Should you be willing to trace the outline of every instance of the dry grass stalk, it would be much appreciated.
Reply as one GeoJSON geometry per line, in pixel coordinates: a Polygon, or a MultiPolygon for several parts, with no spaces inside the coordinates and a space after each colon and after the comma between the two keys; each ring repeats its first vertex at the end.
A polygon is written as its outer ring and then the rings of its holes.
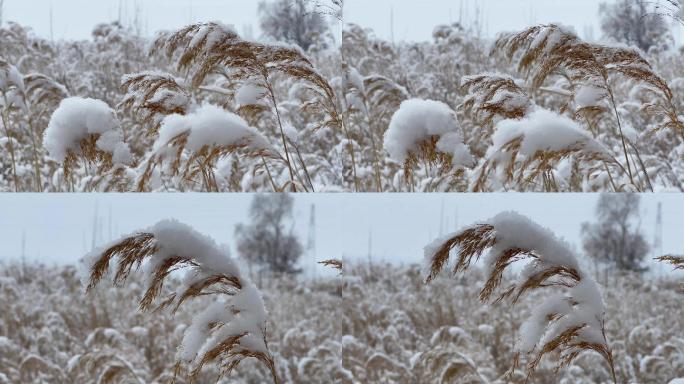
{"type": "Polygon", "coordinates": [[[591,350],[600,354],[610,367],[613,381],[617,382],[615,375],[613,358],[605,337],[603,313],[593,313],[596,300],[601,301],[600,294],[589,277],[582,272],[567,245],[557,240],[551,233],[528,220],[524,222],[518,214],[506,213],[494,218],[491,223],[474,225],[453,235],[438,240],[424,250],[428,264],[426,283],[430,283],[448,264],[452,251],[456,252],[456,259],[452,269],[453,274],[464,272],[488,250],[487,262],[488,266],[486,281],[478,296],[483,303],[493,300],[497,303],[506,300],[514,305],[524,295],[533,291],[560,288],[566,289],[571,294],[550,296],[545,303],[540,305],[530,319],[532,326],[543,327],[543,332],[533,331],[533,344],[521,337],[521,343],[509,375],[513,374],[522,353],[529,355],[526,370],[528,380],[546,354],[559,353],[558,370],[572,362],[580,353],[591,350]],[[524,260],[531,263],[523,272],[521,280],[502,289],[503,275],[513,263],[524,260]],[[548,243],[532,247],[527,239],[515,239],[521,232],[510,226],[527,226],[536,233],[529,233],[531,238],[548,243]],[[559,255],[545,255],[552,250],[558,251],[559,255]],[[599,296],[587,298],[587,291],[599,296]],[[593,314],[587,315],[581,313],[587,309],[593,314]],[[501,292],[496,294],[501,287],[501,292]]]}
{"type": "MultiPolygon", "coordinates": [[[[140,311],[160,310],[171,307],[173,312],[177,311],[182,304],[190,299],[208,295],[226,295],[222,297],[236,298],[244,292],[248,295],[240,300],[244,300],[254,294],[255,287],[238,276],[219,271],[232,269],[229,265],[220,267],[213,264],[216,260],[200,260],[197,256],[177,254],[160,257],[159,254],[168,246],[160,242],[158,234],[153,231],[137,233],[121,240],[98,252],[89,268],[89,277],[86,290],[90,292],[102,279],[109,270],[111,262],[117,263],[113,281],[115,285],[121,285],[126,281],[133,269],[139,269],[145,260],[149,260],[151,266],[149,270],[150,278],[139,304],[140,311]],[[155,304],[162,293],[165,280],[173,271],[187,270],[186,281],[180,290],[165,297],[159,304],[155,304]]],[[[203,347],[194,352],[193,357],[182,355],[180,348],[175,373],[179,374],[185,365],[189,365],[188,378],[191,383],[195,381],[204,365],[215,362],[220,365],[222,375],[228,375],[245,358],[255,358],[265,365],[271,373],[274,383],[278,383],[274,359],[268,352],[268,348],[263,329],[260,336],[245,330],[238,330],[245,325],[233,326],[232,321],[242,310],[231,303],[230,308],[232,312],[227,321],[208,311],[197,316],[190,327],[211,337],[203,347]],[[260,350],[257,346],[250,348],[256,337],[263,337],[264,350],[260,350]],[[240,343],[247,338],[246,344],[240,343]]],[[[211,305],[226,306],[224,302],[215,302],[211,305]]],[[[190,336],[187,330],[186,338],[190,336]]],[[[246,316],[253,315],[248,312],[246,316]]]]}
{"type": "Polygon", "coordinates": [[[366,135],[370,141],[375,175],[376,191],[381,193],[383,188],[381,167],[385,166],[381,160],[380,149],[377,142],[376,131],[382,132],[382,128],[377,126],[375,122],[387,119],[392,111],[398,109],[401,102],[407,99],[409,95],[405,89],[387,77],[379,75],[373,75],[362,77],[356,69],[349,67],[347,63],[342,64],[346,82],[345,97],[346,105],[345,109],[348,116],[357,111],[356,103],[347,101],[346,98],[355,98],[361,101],[361,110],[366,128],[366,135]]]}

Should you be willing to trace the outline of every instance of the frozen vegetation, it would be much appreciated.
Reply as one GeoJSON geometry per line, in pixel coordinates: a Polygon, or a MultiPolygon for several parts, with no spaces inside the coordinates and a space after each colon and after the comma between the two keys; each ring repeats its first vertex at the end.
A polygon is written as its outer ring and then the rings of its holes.
{"type": "Polygon", "coordinates": [[[437,25],[429,42],[390,42],[377,37],[364,26],[346,23],[343,36],[345,91],[350,130],[358,133],[360,153],[356,163],[366,189],[384,191],[682,191],[684,170],[684,128],[682,91],[684,67],[681,52],[675,49],[654,48],[644,52],[635,47],[608,41],[588,42],[581,39],[572,27],[551,24],[532,26],[519,31],[500,33],[496,39],[483,39],[476,25],[437,25]],[[445,114],[452,115],[449,129],[443,124],[445,114]],[[445,128],[454,133],[448,141],[444,139],[445,128]]]}
{"type": "MultiPolygon", "coordinates": [[[[427,382],[482,383],[526,383],[525,360],[507,377],[521,345],[521,336],[533,330],[527,325],[542,308],[538,306],[543,299],[543,292],[534,292],[518,301],[513,307],[504,303],[481,304],[477,289],[484,284],[486,273],[480,266],[472,266],[469,272],[451,277],[446,271],[426,286],[420,265],[399,266],[381,263],[346,263],[344,276],[343,363],[349,383],[404,383],[427,382]]],[[[666,383],[684,376],[684,312],[679,280],[669,278],[649,279],[629,274],[611,274],[606,281],[598,278],[602,296],[594,299],[604,300],[606,337],[613,354],[618,382],[653,383],[666,383]]],[[[612,382],[609,365],[596,352],[588,351],[580,354],[567,366],[555,372],[559,355],[551,354],[544,358],[529,379],[529,383],[591,384],[612,382]]],[[[506,287],[513,283],[515,275],[505,274],[501,286],[506,287]]]]}
{"type": "MultiPolygon", "coordinates": [[[[312,23],[317,40],[304,36],[298,44],[242,37],[233,27],[219,23],[201,22],[148,39],[117,23],[95,25],[91,40],[53,42],[35,36],[28,27],[8,22],[0,30],[0,110],[3,122],[0,143],[8,154],[0,159],[0,189],[11,191],[495,191],[684,191],[684,58],[674,46],[659,41],[642,50],[638,41],[618,45],[607,38],[585,42],[570,25],[533,25],[486,40],[474,25],[436,25],[430,42],[390,42],[377,38],[371,30],[342,20],[341,1],[295,1],[302,17],[312,23]],[[88,127],[88,121],[106,105],[117,119],[101,125],[88,127]],[[342,36],[335,36],[333,25],[344,24],[342,36]],[[85,110],[90,117],[74,117],[73,112],[85,110]]],[[[268,16],[262,28],[286,29],[284,18],[293,8],[285,8],[268,16]]],[[[652,26],[661,36],[668,31],[652,26]]]]}
{"type": "MultiPolygon", "coordinates": [[[[0,263],[0,356],[0,383],[75,383],[115,382],[128,383],[164,383],[173,378],[177,359],[189,357],[196,346],[197,324],[224,310],[222,302],[210,297],[200,297],[183,304],[174,315],[168,310],[144,313],[138,312],[138,302],[145,292],[143,273],[133,271],[127,283],[117,289],[104,282],[85,296],[76,266],[52,267],[35,264],[0,263]]],[[[278,376],[282,383],[308,382],[325,384],[333,382],[341,370],[340,287],[336,280],[313,283],[298,282],[289,277],[266,279],[261,289],[264,306],[268,312],[267,339],[270,352],[274,358],[278,376]]],[[[255,359],[247,359],[241,362],[230,375],[220,382],[251,383],[272,382],[271,375],[266,367],[255,359]]],[[[218,365],[208,363],[198,374],[196,382],[216,382],[219,374],[218,365]]],[[[186,282],[174,274],[169,278],[163,293],[171,293],[182,288],[186,282]]],[[[177,382],[185,382],[182,374],[177,382]]]]}

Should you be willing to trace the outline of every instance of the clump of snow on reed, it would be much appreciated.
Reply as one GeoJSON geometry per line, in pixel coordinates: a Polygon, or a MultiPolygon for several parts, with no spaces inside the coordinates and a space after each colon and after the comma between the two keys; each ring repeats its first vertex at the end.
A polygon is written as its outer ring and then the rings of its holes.
{"type": "Polygon", "coordinates": [[[221,146],[244,145],[251,149],[263,149],[269,146],[267,139],[254,128],[249,126],[245,120],[239,116],[214,105],[205,104],[193,112],[187,115],[176,114],[168,116],[163,120],[159,133],[159,137],[155,143],[155,150],[161,149],[178,136],[185,133],[189,133],[187,141],[186,148],[195,152],[206,146],[221,146]]]}
{"type": "Polygon", "coordinates": [[[607,150],[580,127],[578,123],[569,118],[547,110],[539,108],[522,119],[509,119],[499,122],[495,127],[496,131],[492,137],[494,146],[490,148],[490,152],[498,151],[508,143],[521,137],[520,153],[526,156],[534,156],[537,152],[560,151],[578,146],[583,151],[589,153],[603,153],[607,150]]]}
{"type": "Polygon", "coordinates": [[[58,108],[53,114],[44,135],[43,144],[53,159],[62,162],[70,152],[81,154],[80,142],[92,135],[99,135],[96,145],[101,150],[112,154],[114,163],[125,164],[131,162],[131,153],[128,145],[124,143],[122,135],[118,128],[119,124],[114,111],[104,101],[88,98],[73,97],[62,100],[58,108]]]}
{"type": "Polygon", "coordinates": [[[400,163],[405,162],[411,152],[416,151],[421,143],[435,136],[439,137],[436,146],[439,151],[453,156],[453,166],[458,167],[472,166],[474,162],[473,157],[468,148],[464,143],[454,111],[447,105],[439,101],[415,99],[410,99],[402,102],[398,111],[393,115],[384,139],[384,146],[392,159],[400,163]]]}

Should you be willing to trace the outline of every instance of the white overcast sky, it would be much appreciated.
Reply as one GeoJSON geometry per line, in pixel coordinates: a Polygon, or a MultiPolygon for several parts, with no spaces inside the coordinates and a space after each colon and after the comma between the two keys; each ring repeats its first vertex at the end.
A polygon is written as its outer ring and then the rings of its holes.
{"type": "MultiPolygon", "coordinates": [[[[483,25],[483,33],[489,37],[494,37],[498,32],[520,30],[530,25],[555,22],[573,26],[580,35],[585,37],[585,30],[593,30],[594,37],[598,39],[601,35],[598,13],[599,4],[604,1],[610,3],[616,0],[432,0],[345,0],[345,21],[374,29],[377,36],[390,40],[392,36],[392,14],[394,22],[394,41],[416,41],[431,40],[431,35],[435,26],[455,22],[462,20],[466,25],[476,20],[479,11],[483,25]]],[[[684,28],[675,27],[675,36],[681,43],[684,28]]]]}
{"type": "MultiPolygon", "coordinates": [[[[585,28],[593,29],[596,37],[601,37],[598,16],[598,0],[372,0],[345,0],[345,21],[356,23],[374,29],[377,35],[387,39],[391,37],[391,14],[394,13],[394,35],[396,40],[429,40],[435,25],[458,21],[462,17],[466,22],[475,20],[478,8],[482,16],[485,35],[494,36],[497,32],[515,30],[537,23],[559,22],[574,26],[580,35],[584,35],[585,28]]],[[[255,38],[260,36],[257,14],[258,0],[5,0],[4,19],[18,22],[32,27],[37,34],[44,37],[50,37],[50,15],[52,9],[52,30],[55,39],[89,39],[94,24],[118,20],[121,8],[122,20],[133,20],[137,8],[144,29],[149,35],[159,30],[178,28],[193,22],[218,20],[233,25],[244,34],[250,27],[255,38]]],[[[677,28],[675,34],[680,42],[684,40],[684,28],[677,28]]]]}
{"type": "MultiPolygon", "coordinates": [[[[485,220],[504,210],[515,210],[548,227],[580,249],[580,224],[585,221],[591,221],[598,195],[590,194],[331,194],[295,195],[295,229],[305,245],[307,240],[310,206],[316,204],[316,248],[318,260],[344,257],[366,261],[369,235],[371,231],[373,259],[401,263],[421,262],[423,246],[440,234],[440,211],[444,208],[444,232],[485,220]]],[[[21,254],[22,233],[26,233],[26,259],[51,264],[75,263],[91,246],[95,208],[101,221],[97,243],[109,241],[109,219],[111,210],[111,230],[113,238],[147,227],[164,218],[176,218],[211,236],[219,242],[234,247],[233,234],[235,225],[247,220],[248,209],[252,196],[248,194],[147,194],[83,194],[21,195],[3,194],[0,198],[0,260],[18,260],[21,254]]],[[[642,226],[649,242],[653,239],[657,202],[663,203],[663,253],[684,254],[684,242],[680,241],[684,230],[681,219],[684,215],[684,194],[646,195],[642,196],[642,226]]]]}
{"type": "Polygon", "coordinates": [[[159,30],[179,28],[191,23],[201,21],[221,21],[227,24],[231,24],[244,34],[246,26],[251,26],[255,38],[259,35],[257,12],[258,0],[252,0],[5,0],[4,19],[18,22],[31,27],[40,36],[50,38],[50,13],[52,8],[52,29],[55,39],[88,39],[95,24],[118,20],[121,8],[121,19],[130,21],[134,19],[137,9],[143,29],[150,35],[159,30]]]}

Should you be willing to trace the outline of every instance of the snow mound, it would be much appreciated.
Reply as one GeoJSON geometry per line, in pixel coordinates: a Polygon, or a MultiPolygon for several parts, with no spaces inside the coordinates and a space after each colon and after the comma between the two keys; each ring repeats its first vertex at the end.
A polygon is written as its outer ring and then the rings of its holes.
{"type": "Polygon", "coordinates": [[[534,156],[538,151],[549,152],[554,152],[579,146],[583,152],[592,153],[607,153],[606,149],[581,128],[579,124],[569,118],[544,109],[538,109],[522,119],[509,119],[499,122],[495,127],[496,132],[492,136],[494,146],[489,151],[498,151],[509,142],[522,137],[520,153],[526,156],[534,156]]]}
{"type": "Polygon", "coordinates": [[[261,99],[266,95],[267,89],[260,85],[256,84],[252,82],[246,82],[236,91],[235,96],[235,100],[238,104],[243,106],[247,105],[251,105],[258,104],[261,99]]]}
{"type": "Polygon", "coordinates": [[[198,109],[187,115],[176,114],[167,116],[162,122],[158,138],[154,145],[154,149],[158,150],[167,146],[169,142],[179,135],[189,132],[186,148],[192,151],[198,151],[205,146],[220,146],[245,145],[251,149],[265,149],[269,147],[268,140],[254,128],[249,126],[245,120],[239,116],[214,105],[205,104],[198,109]]]}
{"type": "Polygon", "coordinates": [[[468,148],[464,143],[455,114],[447,105],[439,101],[415,99],[410,99],[402,102],[398,111],[393,115],[384,139],[384,146],[392,159],[400,163],[404,163],[411,152],[416,151],[420,143],[434,136],[439,136],[436,146],[439,151],[453,156],[453,167],[465,167],[473,165],[474,159],[468,148]]]}
{"type": "Polygon", "coordinates": [[[115,112],[104,101],[88,98],[72,97],[63,100],[53,114],[44,135],[43,144],[52,158],[60,162],[64,161],[69,151],[78,154],[82,153],[78,143],[92,135],[99,135],[96,145],[100,150],[113,154],[113,163],[122,164],[128,164],[131,160],[130,148],[123,141],[123,137],[118,129],[119,125],[115,112]]]}

